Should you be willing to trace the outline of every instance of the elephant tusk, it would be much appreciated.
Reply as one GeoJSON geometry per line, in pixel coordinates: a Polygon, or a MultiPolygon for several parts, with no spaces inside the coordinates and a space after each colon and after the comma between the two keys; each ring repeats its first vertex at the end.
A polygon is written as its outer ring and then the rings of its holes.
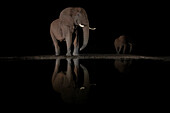
{"type": "Polygon", "coordinates": [[[80,24],[79,25],[80,27],[84,27],[84,25],[80,24]]]}
{"type": "Polygon", "coordinates": [[[97,28],[91,28],[89,27],[90,30],[95,30],[97,28]]]}

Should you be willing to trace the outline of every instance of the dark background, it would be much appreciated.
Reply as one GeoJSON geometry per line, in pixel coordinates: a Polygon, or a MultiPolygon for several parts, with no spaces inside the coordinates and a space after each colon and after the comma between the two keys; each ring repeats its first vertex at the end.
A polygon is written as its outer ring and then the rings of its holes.
{"type": "MultiPolygon", "coordinates": [[[[133,52],[134,54],[147,55],[160,55],[158,56],[170,55],[169,46],[169,7],[168,3],[158,2],[147,2],[141,1],[133,2],[129,2],[106,0],[101,1],[99,0],[95,1],[91,0],[63,0],[56,2],[60,0],[49,1],[24,1],[20,2],[12,1],[8,1],[1,3],[0,13],[1,17],[0,26],[1,30],[0,39],[0,56],[14,56],[47,55],[54,55],[55,52],[52,40],[49,33],[50,23],[59,16],[60,11],[67,7],[74,6],[79,6],[84,8],[88,14],[91,27],[97,27],[96,31],[90,31],[90,38],[87,47],[80,54],[94,54],[92,53],[101,54],[114,54],[115,52],[113,44],[115,38],[122,34],[125,34],[132,38],[135,44],[133,52]]],[[[123,78],[120,77],[114,66],[113,60],[87,60],[80,61],[88,70],[90,75],[93,79],[92,80],[97,83],[96,91],[94,90],[92,97],[95,97],[93,103],[97,103],[97,107],[91,106],[98,109],[103,108],[106,110],[102,103],[107,106],[111,102],[121,106],[123,105],[128,106],[127,102],[133,102],[139,105],[141,101],[146,105],[159,105],[165,102],[169,94],[166,89],[167,89],[169,85],[168,73],[169,62],[164,62],[161,64],[154,62],[146,61],[146,65],[143,60],[138,62],[133,62],[131,73],[129,73],[123,78]],[[115,101],[116,96],[112,96],[117,94],[119,98],[115,101]],[[119,99],[127,99],[121,101],[119,99]]],[[[56,105],[58,110],[57,102],[60,101],[56,96],[51,86],[51,79],[55,64],[55,60],[45,61],[47,60],[36,60],[30,61],[25,60],[23,61],[5,62],[1,61],[1,72],[2,78],[1,87],[2,97],[6,97],[2,101],[3,108],[14,106],[18,111],[18,106],[21,106],[27,110],[35,107],[35,109],[39,103],[43,111],[48,106],[56,111],[56,105]],[[30,104],[28,109],[26,105],[27,102],[30,104]]]]}
{"type": "MultiPolygon", "coordinates": [[[[49,32],[50,24],[54,19],[58,18],[59,14],[64,8],[72,6],[76,6],[83,7],[87,12],[91,28],[92,27],[98,28],[94,31],[90,31],[90,37],[89,42],[87,46],[84,50],[79,53],[84,54],[111,54],[115,53],[113,43],[115,38],[122,34],[126,34],[133,40],[134,44],[133,54],[148,55],[154,55],[161,56],[170,55],[169,46],[169,10],[168,3],[162,2],[151,2],[139,1],[135,2],[123,1],[114,1],[106,0],[102,1],[84,0],[63,0],[59,2],[58,0],[53,1],[47,0],[49,1],[22,1],[18,2],[12,1],[8,1],[1,3],[1,8],[0,12],[1,18],[1,23],[0,52],[0,56],[5,56],[46,55],[51,55],[55,54],[53,43],[49,32]]],[[[66,44],[62,44],[63,50],[65,45],[66,44]]],[[[64,49],[62,54],[66,54],[64,49]]]]}

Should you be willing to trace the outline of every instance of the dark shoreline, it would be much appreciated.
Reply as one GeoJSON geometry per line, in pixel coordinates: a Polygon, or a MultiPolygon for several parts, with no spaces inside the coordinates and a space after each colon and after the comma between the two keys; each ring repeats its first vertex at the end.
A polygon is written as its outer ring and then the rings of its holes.
{"type": "Polygon", "coordinates": [[[170,56],[147,56],[139,55],[135,55],[123,54],[125,55],[119,54],[120,55],[116,54],[82,54],[78,56],[68,56],[62,55],[58,56],[54,55],[45,55],[29,56],[16,56],[4,57],[0,57],[0,60],[50,60],[59,58],[62,59],[70,58],[73,59],[77,58],[82,59],[142,59],[151,60],[155,60],[170,61],[170,56]]]}

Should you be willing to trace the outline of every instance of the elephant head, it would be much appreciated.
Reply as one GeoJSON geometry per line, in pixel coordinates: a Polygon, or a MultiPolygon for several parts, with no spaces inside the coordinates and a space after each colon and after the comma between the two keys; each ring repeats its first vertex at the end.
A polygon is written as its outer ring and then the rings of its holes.
{"type": "Polygon", "coordinates": [[[119,37],[115,39],[114,44],[117,54],[121,53],[120,52],[124,54],[127,53],[131,53],[132,49],[132,43],[130,43],[127,36],[123,35],[119,36],[119,37]]]}
{"type": "Polygon", "coordinates": [[[79,7],[68,7],[61,11],[60,15],[59,16],[59,20],[58,18],[56,22],[56,20],[51,23],[50,32],[52,38],[55,46],[57,56],[59,53],[59,48],[57,42],[55,41],[56,39],[62,41],[62,40],[66,40],[67,48],[67,54],[65,55],[71,55],[71,46],[73,33],[75,33],[74,48],[73,56],[74,55],[78,55],[78,51],[80,50],[80,51],[84,49],[87,46],[89,38],[89,29],[94,30],[96,29],[94,28],[90,28],[89,26],[89,22],[88,17],[86,12],[83,8],[79,7]],[[77,27],[81,27],[83,30],[83,44],[79,50],[79,41],[77,37],[77,27]]]}

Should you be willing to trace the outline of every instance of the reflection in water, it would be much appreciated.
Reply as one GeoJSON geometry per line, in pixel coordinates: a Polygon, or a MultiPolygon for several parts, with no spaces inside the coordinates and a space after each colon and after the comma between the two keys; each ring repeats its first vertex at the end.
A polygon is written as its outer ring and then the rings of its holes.
{"type": "Polygon", "coordinates": [[[132,60],[130,59],[115,59],[114,65],[117,70],[121,73],[127,73],[129,70],[132,63],[132,60]]]}
{"type": "Polygon", "coordinates": [[[62,68],[61,71],[59,70],[60,64],[61,59],[56,59],[56,63],[54,71],[52,77],[52,83],[53,89],[57,92],[61,94],[61,98],[62,98],[64,102],[69,103],[85,103],[87,102],[89,90],[91,85],[90,86],[89,75],[88,70],[83,65],[79,64],[79,59],[73,59],[73,62],[74,64],[72,69],[72,61],[69,57],[67,60],[67,67],[66,72],[62,71],[62,68]],[[81,72],[80,74],[80,70],[81,69],[83,70],[83,78],[81,78],[82,76],[80,76],[81,72]],[[79,67],[82,67],[80,68],[79,70],[79,67]]]}
{"type": "MultiPolygon", "coordinates": [[[[76,108],[82,107],[86,109],[90,104],[90,108],[94,107],[96,111],[96,109],[103,108],[103,105],[109,105],[111,104],[121,106],[119,107],[130,105],[135,106],[133,105],[141,106],[145,105],[150,107],[150,105],[155,105],[159,106],[163,104],[163,105],[167,106],[167,102],[169,102],[169,96],[170,76],[170,62],[159,61],[153,60],[140,60],[132,59],[132,61],[128,60],[123,60],[103,59],[66,59],[56,59],[56,65],[54,65],[54,60],[28,60],[4,61],[0,61],[1,69],[0,73],[1,75],[1,95],[6,99],[1,99],[1,101],[6,108],[18,106],[22,106],[31,103],[31,105],[27,109],[37,108],[37,104],[38,105],[45,108],[48,106],[56,111],[59,107],[61,103],[64,109],[69,107],[63,103],[73,103],[73,107],[70,108],[76,108]],[[120,72],[114,68],[114,62],[117,69],[124,70],[131,70],[125,74],[120,72]],[[77,107],[74,103],[87,103],[77,107]],[[97,83],[97,86],[92,85],[92,83],[97,83]],[[16,101],[18,102],[16,105],[16,101]]],[[[108,110],[108,107],[103,109],[108,110]]]]}

